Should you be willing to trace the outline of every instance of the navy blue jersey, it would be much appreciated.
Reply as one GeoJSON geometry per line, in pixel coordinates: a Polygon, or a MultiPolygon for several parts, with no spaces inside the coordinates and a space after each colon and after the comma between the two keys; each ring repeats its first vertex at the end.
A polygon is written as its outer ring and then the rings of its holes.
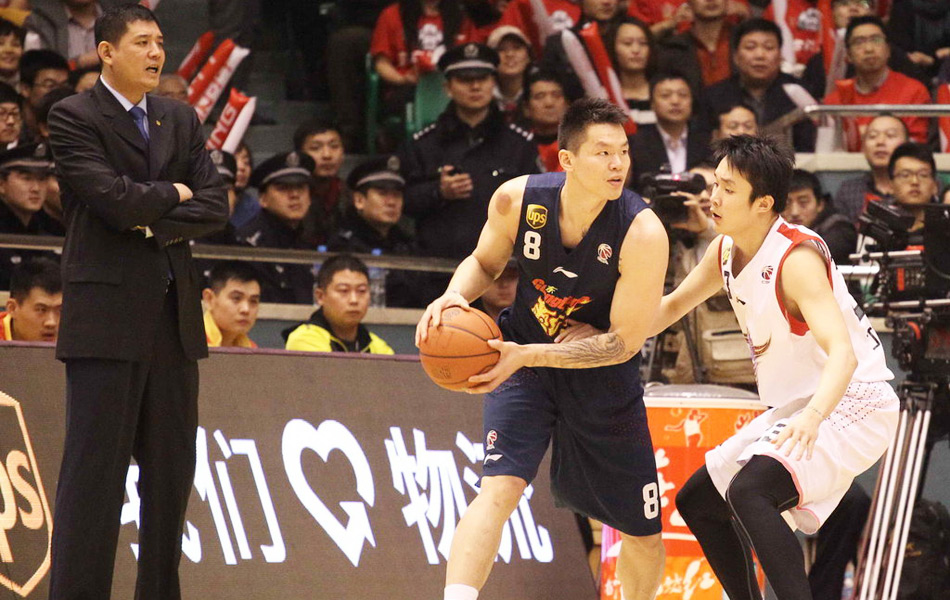
{"type": "Polygon", "coordinates": [[[560,194],[567,176],[564,172],[529,176],[526,184],[514,252],[519,268],[519,281],[515,301],[508,318],[506,336],[518,343],[551,343],[569,318],[605,330],[610,329],[610,310],[619,273],[618,266],[620,249],[630,226],[637,214],[648,207],[638,194],[625,189],[619,199],[607,202],[579,244],[573,249],[563,248],[559,224],[560,194]]]}

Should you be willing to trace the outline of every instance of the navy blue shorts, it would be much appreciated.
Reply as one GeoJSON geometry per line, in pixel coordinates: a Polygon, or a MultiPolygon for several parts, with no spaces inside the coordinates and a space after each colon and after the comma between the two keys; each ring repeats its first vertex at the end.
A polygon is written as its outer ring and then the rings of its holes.
{"type": "Polygon", "coordinates": [[[530,483],[536,475],[548,444],[552,443],[551,484],[556,504],[601,521],[629,535],[644,536],[661,532],[660,499],[654,454],[636,364],[588,369],[522,368],[485,398],[483,415],[486,443],[483,476],[509,475],[519,477],[530,483]]]}

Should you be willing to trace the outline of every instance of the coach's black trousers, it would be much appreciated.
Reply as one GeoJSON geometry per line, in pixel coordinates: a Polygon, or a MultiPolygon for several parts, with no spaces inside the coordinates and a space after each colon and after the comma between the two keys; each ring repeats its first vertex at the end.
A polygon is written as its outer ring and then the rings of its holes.
{"type": "Polygon", "coordinates": [[[167,293],[161,321],[154,340],[142,340],[153,348],[146,361],[132,362],[92,358],[66,360],[66,432],[64,454],[57,488],[53,531],[50,600],[106,600],[110,595],[127,471],[133,456],[140,467],[138,491],[141,502],[136,600],[174,600],[180,598],[178,572],[184,516],[194,477],[197,417],[198,363],[185,357],[180,343],[174,286],[167,293]]]}

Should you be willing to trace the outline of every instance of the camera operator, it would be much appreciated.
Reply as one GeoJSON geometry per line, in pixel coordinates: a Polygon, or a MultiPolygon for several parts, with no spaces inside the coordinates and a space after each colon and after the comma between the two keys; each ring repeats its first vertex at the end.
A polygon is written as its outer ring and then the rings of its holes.
{"type": "Polygon", "coordinates": [[[895,148],[888,165],[888,173],[892,180],[895,203],[914,216],[914,222],[909,229],[908,245],[912,246],[922,244],[925,212],[924,207],[929,204],[937,203],[938,183],[935,163],[932,152],[923,144],[915,142],[907,142],[895,148]]]}
{"type": "Polygon", "coordinates": [[[820,235],[825,241],[836,264],[848,264],[850,254],[856,251],[857,244],[857,231],[854,225],[847,217],[836,212],[828,195],[824,193],[819,180],[815,174],[796,168],[792,173],[786,208],[782,216],[790,223],[807,227],[820,235]]]}

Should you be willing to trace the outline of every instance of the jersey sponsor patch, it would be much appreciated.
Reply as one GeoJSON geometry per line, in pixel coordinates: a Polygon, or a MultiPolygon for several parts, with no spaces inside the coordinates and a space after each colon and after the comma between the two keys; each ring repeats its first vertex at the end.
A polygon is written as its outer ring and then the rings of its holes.
{"type": "Polygon", "coordinates": [[[534,286],[541,294],[531,311],[541,327],[549,337],[554,338],[563,326],[568,317],[577,310],[592,301],[589,296],[576,297],[572,296],[560,297],[556,295],[557,287],[549,286],[540,278],[533,281],[534,286]]]}
{"type": "Polygon", "coordinates": [[[498,436],[496,430],[490,430],[486,437],[486,450],[494,450],[494,445],[497,440],[498,436]]]}
{"type": "Polygon", "coordinates": [[[611,246],[605,243],[599,245],[597,252],[597,259],[604,264],[609,264],[609,260],[612,255],[612,250],[611,246]]]}
{"type": "Polygon", "coordinates": [[[774,268],[772,265],[768,265],[762,268],[761,274],[762,282],[766,283],[770,281],[774,272],[774,268]]]}
{"type": "Polygon", "coordinates": [[[544,206],[537,204],[529,204],[526,211],[526,223],[533,229],[540,229],[546,225],[548,214],[548,209],[544,206]]]}

